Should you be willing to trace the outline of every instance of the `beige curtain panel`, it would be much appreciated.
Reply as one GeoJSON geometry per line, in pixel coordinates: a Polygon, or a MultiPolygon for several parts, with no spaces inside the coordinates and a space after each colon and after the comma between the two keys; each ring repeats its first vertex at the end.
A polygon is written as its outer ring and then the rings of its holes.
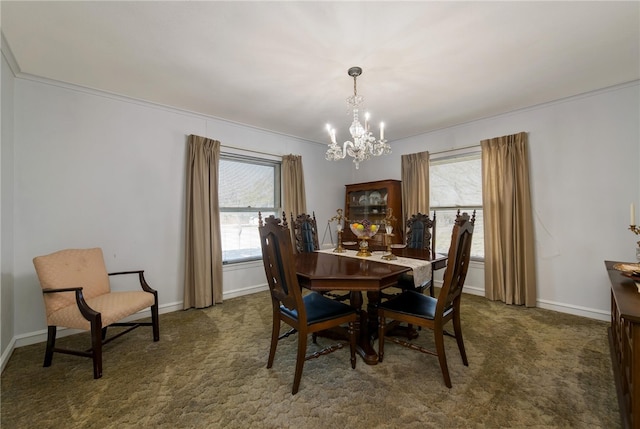
{"type": "MultiPolygon", "coordinates": [[[[418,213],[429,214],[430,210],[429,195],[429,152],[401,155],[402,202],[403,212],[402,216],[403,218],[399,224],[404,230],[406,219],[412,215],[418,213]]],[[[399,218],[401,214],[394,214],[399,218]]]]}
{"type": "Polygon", "coordinates": [[[481,141],[483,180],[482,184],[485,244],[485,295],[488,299],[502,301],[508,304],[524,305],[528,307],[535,307],[537,298],[536,283],[533,224],[529,177],[529,164],[527,150],[527,133],[522,133],[481,141]]]}
{"type": "Polygon", "coordinates": [[[218,173],[220,153],[220,142],[203,137],[190,135],[188,139],[186,202],[185,264],[184,285],[184,295],[183,308],[204,308],[222,302],[222,254],[220,234],[220,222],[218,198],[218,173]]]}
{"type": "MultiPolygon", "coordinates": [[[[299,214],[306,213],[306,199],[304,177],[303,171],[302,156],[290,154],[282,157],[283,198],[283,209],[286,214],[287,218],[293,213],[294,217],[299,214]]],[[[288,219],[288,222],[291,226],[292,219],[288,219]]]]}

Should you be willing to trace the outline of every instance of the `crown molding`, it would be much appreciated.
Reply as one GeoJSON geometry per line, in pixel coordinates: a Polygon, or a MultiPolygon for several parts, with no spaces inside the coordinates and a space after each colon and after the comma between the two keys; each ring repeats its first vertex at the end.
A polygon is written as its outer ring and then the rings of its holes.
{"type": "Polygon", "coordinates": [[[0,44],[0,48],[3,56],[7,62],[14,76],[17,77],[22,74],[20,68],[17,63],[10,47],[2,31],[0,31],[0,36],[1,40],[0,44]]]}

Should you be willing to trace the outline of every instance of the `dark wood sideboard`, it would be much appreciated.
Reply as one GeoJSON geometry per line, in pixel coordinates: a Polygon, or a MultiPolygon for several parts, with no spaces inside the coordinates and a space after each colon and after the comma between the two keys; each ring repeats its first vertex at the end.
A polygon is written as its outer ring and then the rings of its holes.
{"type": "Polygon", "coordinates": [[[640,294],[633,280],[622,275],[620,271],[613,269],[615,261],[605,261],[611,284],[611,326],[609,330],[609,339],[615,380],[623,427],[625,428],[640,429],[640,294]]]}

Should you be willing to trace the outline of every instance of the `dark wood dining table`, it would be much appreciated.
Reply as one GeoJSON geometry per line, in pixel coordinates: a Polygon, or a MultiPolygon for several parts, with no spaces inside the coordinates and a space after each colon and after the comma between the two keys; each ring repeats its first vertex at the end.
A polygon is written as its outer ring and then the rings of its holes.
{"type": "MultiPolygon", "coordinates": [[[[360,322],[357,327],[358,333],[358,342],[357,351],[366,364],[375,365],[378,361],[378,356],[373,347],[372,343],[375,338],[377,321],[376,313],[382,290],[397,285],[398,277],[402,274],[411,270],[409,267],[388,263],[381,258],[382,252],[376,252],[368,258],[356,258],[345,256],[336,253],[313,252],[296,254],[296,271],[300,286],[317,292],[340,291],[349,291],[350,305],[357,309],[360,315],[360,322]],[[363,291],[367,294],[368,308],[363,310],[363,291]]],[[[430,260],[433,267],[446,265],[447,255],[433,255],[429,252],[419,249],[400,248],[391,250],[396,256],[426,260],[430,260]]]]}

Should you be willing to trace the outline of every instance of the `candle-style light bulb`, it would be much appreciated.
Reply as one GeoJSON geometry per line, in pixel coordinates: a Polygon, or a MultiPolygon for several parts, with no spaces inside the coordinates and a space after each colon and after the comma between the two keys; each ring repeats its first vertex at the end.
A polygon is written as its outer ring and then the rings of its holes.
{"type": "Polygon", "coordinates": [[[380,124],[380,140],[384,140],[384,124],[382,121],[380,124]]]}
{"type": "Polygon", "coordinates": [[[326,125],[326,129],[330,137],[331,141],[331,143],[336,144],[335,135],[335,129],[332,128],[330,124],[327,123],[326,125]]]}
{"type": "Polygon", "coordinates": [[[369,131],[369,120],[370,116],[369,112],[366,112],[365,115],[365,130],[368,131],[369,131]]]}

